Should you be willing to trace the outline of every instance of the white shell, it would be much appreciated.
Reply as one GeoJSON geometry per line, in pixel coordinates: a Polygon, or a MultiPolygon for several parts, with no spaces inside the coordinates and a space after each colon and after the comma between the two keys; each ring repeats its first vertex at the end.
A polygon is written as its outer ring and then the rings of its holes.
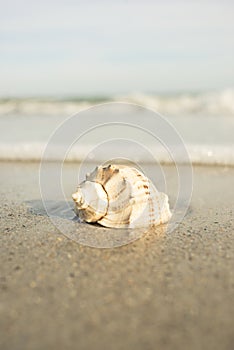
{"type": "Polygon", "coordinates": [[[108,166],[99,166],[90,174],[86,174],[86,180],[81,183],[78,187],[77,192],[71,196],[75,202],[75,212],[83,220],[87,222],[96,222],[106,227],[121,228],[137,228],[154,226],[168,222],[171,217],[171,213],[169,207],[167,194],[158,192],[152,182],[142,173],[136,168],[123,165],[116,165],[112,164],[108,166]]]}

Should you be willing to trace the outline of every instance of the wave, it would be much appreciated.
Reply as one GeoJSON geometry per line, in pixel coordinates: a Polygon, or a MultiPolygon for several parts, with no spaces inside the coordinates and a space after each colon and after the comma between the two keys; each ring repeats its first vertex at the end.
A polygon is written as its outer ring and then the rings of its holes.
{"type": "Polygon", "coordinates": [[[221,91],[192,94],[193,93],[186,93],[166,95],[144,94],[139,94],[139,93],[127,95],[97,98],[93,97],[85,98],[46,99],[38,98],[18,98],[0,99],[0,115],[16,114],[29,115],[71,115],[76,113],[81,110],[99,103],[110,102],[110,101],[132,103],[153,109],[163,114],[176,115],[202,114],[203,115],[234,115],[234,89],[228,89],[221,91]]]}
{"type": "Polygon", "coordinates": [[[234,115],[234,89],[229,89],[219,92],[211,92],[196,94],[188,94],[190,93],[167,96],[163,96],[147,95],[137,94],[125,97],[123,96],[122,100],[146,106],[155,110],[161,113],[172,115],[179,115],[200,114],[204,116],[209,115],[234,115]]]}
{"type": "MultiPolygon", "coordinates": [[[[113,158],[113,150],[109,149],[105,153],[94,155],[90,152],[93,148],[93,145],[84,145],[77,147],[73,147],[67,156],[65,160],[61,159],[61,155],[63,152],[63,146],[56,145],[50,147],[50,152],[45,156],[43,155],[46,146],[45,143],[41,143],[29,142],[31,143],[0,144],[0,161],[30,161],[39,162],[42,160],[46,162],[64,161],[67,162],[81,162],[85,161],[90,162],[101,163],[113,158]]],[[[174,161],[165,149],[149,147],[157,162],[164,164],[187,164],[190,162],[195,165],[227,165],[234,166],[234,154],[232,145],[199,145],[191,144],[187,146],[189,157],[184,158],[179,149],[175,152],[176,156],[176,161],[174,161]]],[[[152,163],[152,156],[147,157],[145,153],[138,153],[136,157],[135,148],[128,150],[128,156],[131,161],[138,163],[152,163]]],[[[123,154],[127,151],[123,149],[123,154]]],[[[118,152],[120,151],[118,147],[118,152]]]]}

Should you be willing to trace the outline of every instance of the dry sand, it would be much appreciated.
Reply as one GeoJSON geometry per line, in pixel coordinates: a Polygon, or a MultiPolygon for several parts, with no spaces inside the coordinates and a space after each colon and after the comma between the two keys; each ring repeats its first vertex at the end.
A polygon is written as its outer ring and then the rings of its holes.
{"type": "Polygon", "coordinates": [[[160,234],[153,232],[129,245],[113,249],[98,249],[81,246],[62,235],[53,225],[48,217],[34,215],[27,210],[26,201],[40,198],[38,186],[38,164],[0,163],[0,179],[1,183],[0,196],[1,201],[0,246],[0,344],[1,350],[78,349],[151,349],[230,350],[234,348],[234,279],[233,188],[234,168],[195,167],[194,172],[194,193],[189,213],[177,229],[172,234],[160,234]]]}

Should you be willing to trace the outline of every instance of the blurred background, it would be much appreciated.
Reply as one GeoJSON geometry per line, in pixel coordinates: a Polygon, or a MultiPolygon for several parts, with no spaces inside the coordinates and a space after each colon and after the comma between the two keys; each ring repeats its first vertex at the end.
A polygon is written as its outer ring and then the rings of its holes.
{"type": "Polygon", "coordinates": [[[178,92],[196,92],[227,89],[234,86],[234,25],[233,16],[234,4],[232,0],[217,1],[202,0],[194,2],[182,0],[114,1],[96,0],[86,1],[57,1],[11,0],[1,2],[0,27],[1,34],[0,38],[1,48],[0,62],[1,76],[0,92],[2,97],[29,96],[111,96],[116,94],[178,92]]]}
{"type": "Polygon", "coordinates": [[[0,22],[0,128],[0,144],[1,158],[30,158],[29,149],[34,149],[34,157],[40,158],[42,145],[57,125],[65,118],[94,103],[106,101],[118,101],[133,102],[156,110],[171,119],[184,138],[187,144],[204,150],[203,144],[209,144],[204,153],[212,155],[216,152],[219,158],[225,153],[225,162],[231,162],[230,146],[233,142],[234,89],[234,3],[230,0],[219,1],[199,0],[195,2],[182,0],[110,1],[101,0],[79,1],[56,1],[11,0],[1,1],[0,22]],[[42,125],[42,116],[48,116],[47,121],[44,117],[42,125]],[[222,146],[217,151],[217,143],[222,146]],[[12,132],[5,133],[10,128],[12,132]]]}

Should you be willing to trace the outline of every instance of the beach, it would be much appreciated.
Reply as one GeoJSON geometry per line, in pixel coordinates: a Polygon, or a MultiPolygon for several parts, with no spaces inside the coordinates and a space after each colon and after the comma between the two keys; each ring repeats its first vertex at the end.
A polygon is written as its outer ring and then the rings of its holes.
{"type": "Polygon", "coordinates": [[[234,132],[234,20],[234,1],[105,1],[41,1],[2,1],[0,16],[0,81],[0,350],[234,350],[234,345],[234,132]]]}
{"type": "MultiPolygon", "coordinates": [[[[0,278],[0,348],[5,350],[48,349],[181,349],[232,350],[234,341],[233,323],[234,307],[234,284],[233,189],[234,168],[225,166],[194,166],[194,180],[192,200],[186,216],[176,229],[170,233],[153,230],[136,241],[125,246],[109,249],[98,249],[85,246],[71,240],[62,234],[46,215],[36,215],[30,208],[32,201],[41,201],[39,185],[39,162],[0,162],[1,189],[0,258],[1,273],[0,278]]],[[[65,166],[65,172],[78,165],[70,163],[65,166]]],[[[88,226],[88,231],[97,230],[92,226],[88,226]]],[[[170,174],[170,165],[167,170],[170,174]]]]}

